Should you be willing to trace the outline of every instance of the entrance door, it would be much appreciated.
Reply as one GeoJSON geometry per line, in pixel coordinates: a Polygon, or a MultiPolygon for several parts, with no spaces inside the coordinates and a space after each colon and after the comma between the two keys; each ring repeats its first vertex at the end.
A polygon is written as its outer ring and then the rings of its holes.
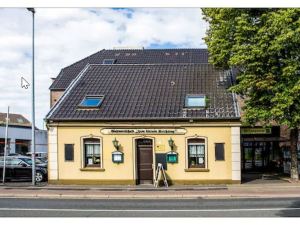
{"type": "Polygon", "coordinates": [[[243,160],[242,164],[244,172],[245,171],[249,171],[262,172],[267,170],[269,166],[270,157],[270,153],[269,146],[268,148],[266,142],[243,142],[242,148],[243,160]]]}
{"type": "Polygon", "coordinates": [[[138,184],[152,184],[153,182],[153,141],[150,139],[137,139],[136,142],[137,162],[137,180],[138,184]]]}

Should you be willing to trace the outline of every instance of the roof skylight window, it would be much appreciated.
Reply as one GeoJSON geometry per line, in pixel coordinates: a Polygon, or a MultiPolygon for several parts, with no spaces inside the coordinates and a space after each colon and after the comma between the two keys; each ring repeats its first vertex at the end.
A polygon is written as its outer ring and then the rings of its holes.
{"type": "Polygon", "coordinates": [[[188,107],[192,108],[205,107],[206,105],[206,100],[205,95],[187,95],[186,98],[185,106],[188,107]]]}
{"type": "Polygon", "coordinates": [[[86,96],[82,101],[79,106],[82,107],[88,107],[86,108],[93,107],[98,107],[100,106],[102,102],[104,97],[102,96],[86,96]]]}
{"type": "Polygon", "coordinates": [[[116,59],[104,59],[103,62],[103,64],[114,64],[116,61],[116,59]]]}

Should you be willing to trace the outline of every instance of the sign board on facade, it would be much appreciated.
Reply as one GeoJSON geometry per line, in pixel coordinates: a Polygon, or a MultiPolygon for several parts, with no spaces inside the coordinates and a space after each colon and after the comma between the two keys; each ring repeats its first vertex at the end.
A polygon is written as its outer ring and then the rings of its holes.
{"type": "Polygon", "coordinates": [[[102,129],[101,132],[103,134],[130,134],[134,135],[141,134],[157,134],[166,135],[181,134],[185,134],[187,130],[183,129],[150,129],[152,128],[146,129],[134,129],[118,128],[116,129],[102,129]]]}
{"type": "Polygon", "coordinates": [[[157,144],[156,147],[156,151],[165,151],[165,145],[161,144],[157,144]]]}
{"type": "Polygon", "coordinates": [[[241,128],[241,134],[271,134],[272,132],[271,128],[241,128]]]}

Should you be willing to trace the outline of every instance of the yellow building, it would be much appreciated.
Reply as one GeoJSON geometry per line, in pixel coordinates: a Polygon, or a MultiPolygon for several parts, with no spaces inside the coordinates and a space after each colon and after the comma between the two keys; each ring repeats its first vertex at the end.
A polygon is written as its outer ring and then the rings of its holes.
{"type": "Polygon", "coordinates": [[[227,71],[218,71],[206,62],[207,58],[195,59],[191,56],[202,54],[204,50],[176,50],[120,50],[111,50],[97,53],[99,57],[109,53],[110,64],[92,64],[91,58],[79,62],[82,68],[75,64],[63,69],[64,73],[60,74],[53,84],[51,89],[52,97],[57,96],[57,92],[62,93],[61,97],[56,100],[46,118],[49,134],[49,166],[48,171],[50,183],[69,184],[138,184],[153,183],[158,163],[163,164],[169,183],[178,184],[207,184],[240,183],[241,179],[240,156],[240,118],[235,95],[227,91],[231,78],[231,73],[227,71]],[[134,57],[125,62],[131,53],[134,57]],[[156,55],[161,53],[164,57],[160,58],[156,55]],[[189,64],[184,60],[189,58],[189,64]],[[76,69],[80,71],[75,76],[76,69]]]}

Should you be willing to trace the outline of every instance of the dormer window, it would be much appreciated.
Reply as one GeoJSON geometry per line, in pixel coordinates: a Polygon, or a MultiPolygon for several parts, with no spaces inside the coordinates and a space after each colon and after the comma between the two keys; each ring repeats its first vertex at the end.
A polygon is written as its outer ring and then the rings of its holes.
{"type": "Polygon", "coordinates": [[[20,123],[24,123],[24,120],[21,118],[17,118],[17,122],[20,123]]]}
{"type": "Polygon", "coordinates": [[[103,100],[104,96],[86,96],[82,101],[79,106],[82,107],[91,108],[95,107],[99,107],[101,104],[103,100]]]}
{"type": "Polygon", "coordinates": [[[106,65],[111,64],[115,64],[116,60],[117,59],[104,59],[103,62],[103,64],[108,64],[106,65]]]}
{"type": "Polygon", "coordinates": [[[206,100],[205,95],[187,95],[186,98],[185,106],[189,108],[194,108],[205,107],[206,105],[206,100]]]}

